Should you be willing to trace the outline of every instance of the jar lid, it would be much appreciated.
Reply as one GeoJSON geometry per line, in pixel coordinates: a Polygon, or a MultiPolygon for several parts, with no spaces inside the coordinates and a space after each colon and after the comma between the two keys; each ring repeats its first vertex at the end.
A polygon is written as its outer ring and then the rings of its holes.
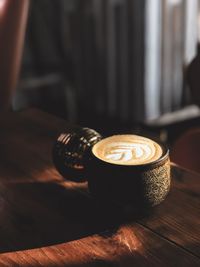
{"type": "Polygon", "coordinates": [[[66,133],[61,133],[58,137],[53,147],[52,155],[53,157],[53,161],[55,166],[58,171],[64,178],[76,181],[82,181],[86,179],[84,176],[85,165],[86,165],[90,158],[90,153],[91,149],[96,143],[102,139],[102,137],[99,133],[92,129],[88,128],[81,128],[81,127],[72,132],[66,133]]]}

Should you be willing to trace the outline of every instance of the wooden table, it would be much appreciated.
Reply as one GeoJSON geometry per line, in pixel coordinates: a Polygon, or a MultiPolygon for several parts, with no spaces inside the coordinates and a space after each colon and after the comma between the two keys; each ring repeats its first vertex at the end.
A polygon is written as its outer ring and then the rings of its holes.
{"type": "Polygon", "coordinates": [[[91,198],[87,189],[87,183],[77,183],[68,181],[62,178],[54,168],[51,157],[51,149],[57,135],[63,131],[68,131],[72,127],[62,120],[36,110],[29,110],[24,112],[6,114],[0,117],[0,266],[21,266],[25,267],[36,266],[70,266],[74,267],[81,266],[87,267],[92,266],[102,267],[111,266],[190,266],[200,266],[200,176],[172,165],[172,188],[166,200],[152,211],[147,217],[137,218],[132,217],[126,218],[115,209],[91,198]]]}

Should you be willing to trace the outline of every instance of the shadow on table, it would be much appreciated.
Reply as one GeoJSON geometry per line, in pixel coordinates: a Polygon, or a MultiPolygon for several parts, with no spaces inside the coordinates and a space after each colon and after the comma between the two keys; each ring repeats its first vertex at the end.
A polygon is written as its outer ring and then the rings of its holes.
{"type": "Polygon", "coordinates": [[[0,234],[1,238],[0,243],[0,252],[14,251],[18,250],[36,248],[65,242],[78,239],[82,237],[101,232],[110,229],[105,235],[112,235],[121,223],[123,223],[130,219],[130,216],[125,215],[118,207],[106,203],[100,202],[90,197],[87,192],[87,183],[79,184],[81,192],[76,188],[75,190],[71,183],[65,182],[64,185],[56,183],[32,183],[11,183],[0,186],[0,234]]]}

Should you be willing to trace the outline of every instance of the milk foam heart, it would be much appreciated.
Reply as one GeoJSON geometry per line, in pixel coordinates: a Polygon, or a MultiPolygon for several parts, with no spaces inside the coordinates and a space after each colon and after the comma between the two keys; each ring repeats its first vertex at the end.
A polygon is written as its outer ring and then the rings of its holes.
{"type": "Polygon", "coordinates": [[[141,136],[135,135],[116,135],[109,137],[102,140],[95,145],[92,150],[96,157],[97,157],[104,161],[115,164],[124,165],[139,165],[153,162],[160,158],[163,152],[161,146],[153,140],[141,136]]]}

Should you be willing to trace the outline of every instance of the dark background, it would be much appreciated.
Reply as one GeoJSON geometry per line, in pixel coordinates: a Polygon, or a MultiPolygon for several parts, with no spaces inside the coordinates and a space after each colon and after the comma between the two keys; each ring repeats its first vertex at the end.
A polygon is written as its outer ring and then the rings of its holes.
{"type": "MultiPolygon", "coordinates": [[[[13,104],[15,111],[28,107],[37,107],[43,110],[61,117],[71,122],[85,126],[91,127],[106,133],[130,131],[139,132],[149,132],[168,141],[172,140],[184,129],[190,126],[185,117],[181,116],[181,125],[172,123],[170,118],[177,116],[176,123],[180,121],[179,116],[174,113],[193,103],[184,75],[185,62],[183,53],[185,32],[184,27],[186,19],[185,14],[185,1],[178,1],[178,4],[172,6],[168,1],[159,1],[161,16],[158,20],[161,34],[159,38],[160,50],[152,52],[148,46],[148,36],[147,1],[133,0],[110,1],[104,0],[33,0],[31,3],[26,35],[21,73],[17,92],[13,104]],[[147,72],[152,70],[146,66],[149,53],[157,53],[154,58],[159,58],[160,64],[157,68],[158,72],[155,76],[154,83],[156,84],[153,95],[149,94],[150,86],[146,83],[147,72]],[[160,126],[160,121],[153,121],[161,119],[163,114],[173,114],[164,125],[160,126]]],[[[192,125],[196,123],[196,109],[192,117],[192,125]]],[[[156,10],[152,8],[150,15],[152,17],[157,16],[156,10]]]]}

